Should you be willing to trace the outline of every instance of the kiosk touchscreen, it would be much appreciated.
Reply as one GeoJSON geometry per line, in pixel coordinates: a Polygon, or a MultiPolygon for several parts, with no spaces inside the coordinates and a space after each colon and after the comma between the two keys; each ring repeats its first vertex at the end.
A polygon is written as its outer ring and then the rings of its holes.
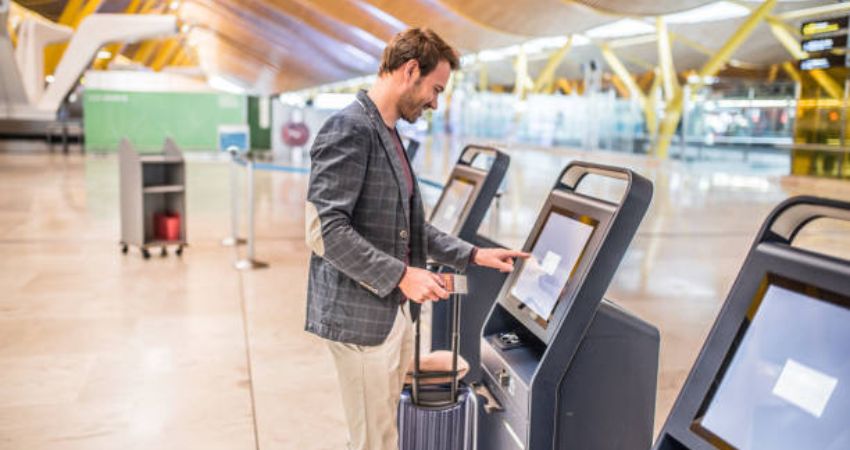
{"type": "Polygon", "coordinates": [[[429,218],[429,223],[446,233],[453,235],[470,242],[477,236],[477,231],[503,180],[510,162],[508,155],[494,148],[470,145],[463,149],[429,218]]]}
{"type": "Polygon", "coordinates": [[[459,176],[455,176],[450,179],[432,213],[430,223],[442,231],[453,235],[460,227],[461,221],[471,203],[470,203],[479,181],[459,176]]]}
{"type": "Polygon", "coordinates": [[[494,148],[470,145],[463,149],[436,204],[431,212],[429,223],[446,233],[471,241],[476,237],[477,231],[501,184],[510,162],[508,155],[494,148]],[[487,161],[490,165],[477,163],[487,161]]]}
{"type": "Polygon", "coordinates": [[[528,315],[542,327],[546,328],[554,310],[568,282],[574,275],[594,229],[598,222],[591,217],[574,214],[566,210],[553,210],[549,213],[537,238],[531,247],[531,257],[522,263],[510,289],[508,295],[518,309],[525,309],[528,315]]]}
{"type": "Polygon", "coordinates": [[[564,171],[550,194],[523,248],[532,257],[519,263],[506,280],[483,326],[480,342],[482,377],[477,393],[484,398],[484,414],[479,424],[479,447],[491,449],[645,449],[651,446],[658,360],[658,333],[655,328],[602,298],[648,207],[652,193],[652,183],[629,170],[586,163],[572,163],[564,171]],[[588,174],[624,180],[624,192],[618,204],[576,192],[577,186],[588,174]]]}
{"type": "Polygon", "coordinates": [[[791,241],[800,227],[817,215],[850,217],[850,205],[810,198],[795,198],[781,205],[771,216],[751,251],[656,444],[657,449],[724,449],[759,450],[824,449],[850,449],[850,349],[850,262],[817,254],[792,246],[791,241]]]}

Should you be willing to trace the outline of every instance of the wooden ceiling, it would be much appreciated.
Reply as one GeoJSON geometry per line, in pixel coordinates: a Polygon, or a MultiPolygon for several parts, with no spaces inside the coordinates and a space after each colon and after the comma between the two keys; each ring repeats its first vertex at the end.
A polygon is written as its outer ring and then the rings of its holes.
{"type": "MultiPolygon", "coordinates": [[[[430,27],[464,53],[515,45],[537,37],[565,36],[628,17],[651,22],[654,16],[686,10],[715,2],[711,0],[151,0],[163,4],[157,11],[176,14],[185,26],[181,43],[196,48],[203,69],[225,76],[258,92],[269,93],[300,89],[369,74],[376,72],[384,43],[396,33],[410,26],[430,27]]],[[[789,58],[765,26],[761,26],[734,57],[753,66],[769,65],[789,58]]],[[[671,25],[670,30],[688,37],[705,48],[718,49],[744,19],[734,19],[693,24],[671,25]]],[[[656,64],[657,52],[653,42],[618,50],[628,67],[636,72],[646,71],[644,66],[656,64]]],[[[559,69],[560,76],[576,76],[579,64],[590,59],[602,60],[594,44],[574,48],[559,69]]],[[[708,57],[691,46],[673,43],[675,68],[682,70],[699,67],[708,57]]],[[[39,0],[19,0],[21,4],[55,20],[59,17],[67,1],[39,0]]],[[[493,82],[513,80],[511,60],[491,64],[493,82]]],[[[782,1],[775,9],[782,11],[833,3],[834,1],[782,1]]],[[[123,11],[131,0],[102,0],[98,11],[115,12],[123,11]]],[[[529,64],[533,75],[545,62],[532,60],[529,64]]],[[[737,2],[756,6],[759,2],[737,2]]]]}

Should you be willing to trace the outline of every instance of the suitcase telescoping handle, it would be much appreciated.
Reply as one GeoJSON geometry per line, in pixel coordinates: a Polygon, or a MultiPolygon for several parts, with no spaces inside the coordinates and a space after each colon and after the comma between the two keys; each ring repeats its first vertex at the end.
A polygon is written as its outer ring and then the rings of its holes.
{"type": "Polygon", "coordinates": [[[778,243],[790,245],[798,233],[808,224],[812,221],[821,218],[828,218],[850,222],[850,203],[831,199],[808,196],[796,196],[786,200],[776,207],[770,214],[759,232],[755,241],[755,245],[765,242],[770,243],[778,243]]]}
{"type": "Polygon", "coordinates": [[[412,397],[413,403],[419,406],[438,407],[453,405],[457,402],[459,385],[458,356],[459,350],[460,294],[452,293],[447,301],[451,302],[452,315],[451,320],[451,341],[452,363],[450,371],[422,372],[420,366],[421,353],[420,349],[421,329],[421,317],[416,321],[415,328],[414,357],[414,365],[412,377],[412,397]],[[426,396],[421,381],[429,379],[450,378],[450,389],[448,395],[444,395],[442,388],[430,390],[426,396]]]}

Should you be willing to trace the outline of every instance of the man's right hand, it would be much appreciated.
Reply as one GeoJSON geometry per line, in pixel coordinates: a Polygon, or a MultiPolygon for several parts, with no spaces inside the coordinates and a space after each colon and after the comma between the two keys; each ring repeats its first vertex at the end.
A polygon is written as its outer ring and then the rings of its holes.
{"type": "Polygon", "coordinates": [[[423,303],[429,301],[437,301],[441,299],[447,299],[449,294],[443,286],[439,276],[427,270],[408,266],[405,271],[398,286],[404,295],[411,300],[417,303],[423,303]]]}

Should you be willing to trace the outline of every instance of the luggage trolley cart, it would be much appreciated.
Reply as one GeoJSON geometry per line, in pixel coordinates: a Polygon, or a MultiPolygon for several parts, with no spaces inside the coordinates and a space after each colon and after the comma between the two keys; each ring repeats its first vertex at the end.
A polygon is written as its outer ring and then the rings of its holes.
{"type": "Polygon", "coordinates": [[[159,154],[139,154],[129,140],[124,138],[119,145],[120,193],[121,217],[121,253],[127,253],[129,246],[138,247],[145,259],[150,258],[150,247],[160,247],[162,256],[167,255],[167,246],[176,246],[175,253],[180,256],[186,244],[185,183],[185,166],[182,153],[174,142],[168,137],[165,142],[163,152],[159,154]],[[157,219],[160,215],[164,216],[158,225],[157,219]]]}
{"type": "Polygon", "coordinates": [[[574,161],[564,169],[549,195],[523,248],[532,257],[520,262],[504,283],[481,331],[481,352],[482,382],[474,391],[484,398],[478,440],[480,448],[490,450],[616,449],[621,450],[644,450],[651,445],[658,365],[659,331],[603,297],[649,205],[652,194],[652,182],[627,169],[574,161]],[[615,203],[577,192],[578,185],[590,174],[625,182],[623,197],[615,203]]]}
{"type": "Polygon", "coordinates": [[[757,236],[698,357],[676,401],[655,445],[656,450],[758,449],[787,450],[807,449],[834,450],[850,448],[850,350],[850,254],[843,259],[818,253],[792,245],[800,230],[816,218],[829,218],[850,222],[850,203],[805,196],[792,198],[780,204],[768,217],[757,236]]]}

